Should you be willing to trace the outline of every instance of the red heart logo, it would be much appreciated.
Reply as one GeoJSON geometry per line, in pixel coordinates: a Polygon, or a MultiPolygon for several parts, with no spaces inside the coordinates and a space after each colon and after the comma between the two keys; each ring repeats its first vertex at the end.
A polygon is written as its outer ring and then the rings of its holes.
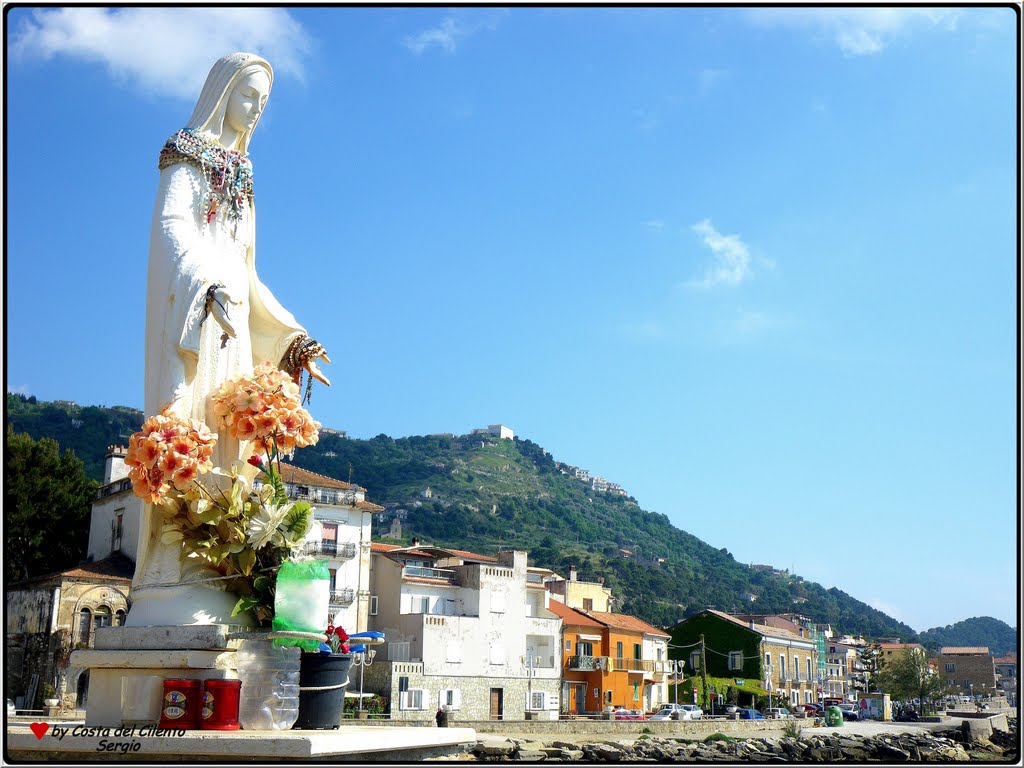
{"type": "Polygon", "coordinates": [[[30,728],[40,741],[48,731],[50,727],[48,723],[34,722],[30,724],[30,728]]]}

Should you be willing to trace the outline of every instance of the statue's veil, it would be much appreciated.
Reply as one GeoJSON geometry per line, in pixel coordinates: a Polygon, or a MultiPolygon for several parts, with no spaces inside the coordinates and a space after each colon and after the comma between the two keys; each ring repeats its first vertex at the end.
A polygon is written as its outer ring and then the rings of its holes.
{"type": "MultiPolygon", "coordinates": [[[[239,80],[262,68],[267,74],[272,86],[273,80],[273,71],[271,65],[263,58],[251,53],[237,52],[226,55],[218,60],[210,70],[192,115],[185,127],[203,132],[211,132],[219,136],[222,129],[228,95],[239,80]]],[[[248,131],[240,136],[238,149],[243,153],[248,152],[248,144],[259,118],[248,131]]]]}

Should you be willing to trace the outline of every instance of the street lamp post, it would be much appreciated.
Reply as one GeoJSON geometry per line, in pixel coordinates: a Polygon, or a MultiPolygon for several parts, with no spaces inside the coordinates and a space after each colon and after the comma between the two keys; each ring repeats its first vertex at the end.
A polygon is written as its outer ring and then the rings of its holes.
{"type": "Polygon", "coordinates": [[[370,649],[360,654],[353,654],[352,663],[359,667],[359,700],[357,706],[359,712],[362,712],[363,690],[363,676],[365,667],[372,665],[376,653],[376,649],[370,649]]]}

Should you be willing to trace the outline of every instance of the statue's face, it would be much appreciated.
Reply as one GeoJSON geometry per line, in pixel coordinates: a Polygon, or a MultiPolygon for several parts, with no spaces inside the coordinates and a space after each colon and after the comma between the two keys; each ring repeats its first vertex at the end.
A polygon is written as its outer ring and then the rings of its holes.
{"type": "Polygon", "coordinates": [[[248,131],[252,129],[258,119],[266,104],[270,90],[270,79],[266,72],[260,70],[250,74],[239,81],[234,88],[228,99],[225,114],[225,121],[229,127],[238,132],[248,131]]]}

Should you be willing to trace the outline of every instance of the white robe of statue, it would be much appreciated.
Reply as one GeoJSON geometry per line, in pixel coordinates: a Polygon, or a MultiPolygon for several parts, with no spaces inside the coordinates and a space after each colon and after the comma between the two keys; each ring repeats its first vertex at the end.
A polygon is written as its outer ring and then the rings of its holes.
{"type": "MultiPolygon", "coordinates": [[[[207,180],[198,168],[182,161],[161,169],[151,232],[147,288],[145,375],[145,416],[157,415],[169,402],[177,415],[204,421],[219,436],[213,457],[213,466],[228,469],[234,461],[251,455],[250,442],[239,443],[218,428],[208,398],[225,380],[251,371],[262,360],[278,363],[295,337],[304,332],[291,313],[284,309],[257,277],[254,260],[255,208],[248,202],[235,220],[223,210],[207,221],[207,180]],[[235,336],[226,338],[224,327],[206,310],[208,289],[215,284],[222,286],[235,336]]],[[[225,592],[217,582],[194,583],[212,574],[181,563],[181,543],[161,544],[159,511],[144,503],[140,525],[139,555],[132,590],[132,606],[125,624],[135,626],[245,623],[245,619],[229,616],[238,596],[225,592]]],[[[266,62],[250,54],[234,54],[219,61],[211,72],[195,112],[224,113],[223,103],[244,74],[257,66],[268,70],[267,93],[272,75],[266,62]]],[[[202,119],[194,115],[189,127],[202,128],[202,119]]]]}

